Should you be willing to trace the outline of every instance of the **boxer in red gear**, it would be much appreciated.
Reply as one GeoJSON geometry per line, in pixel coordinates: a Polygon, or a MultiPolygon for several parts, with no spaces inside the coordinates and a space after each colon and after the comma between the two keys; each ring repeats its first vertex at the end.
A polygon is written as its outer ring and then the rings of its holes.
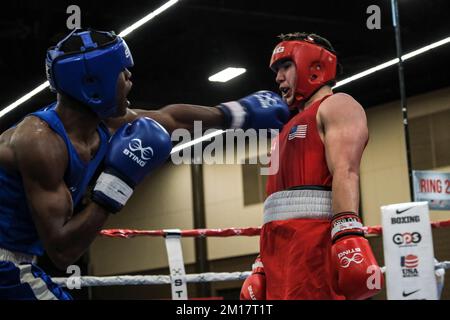
{"type": "Polygon", "coordinates": [[[368,242],[364,237],[361,221],[358,214],[359,202],[359,168],[362,155],[368,140],[367,120],[362,106],[349,95],[341,93],[333,94],[331,87],[335,84],[337,61],[332,45],[325,39],[313,34],[294,33],[280,36],[282,41],[274,49],[270,66],[276,73],[276,81],[285,101],[293,111],[297,112],[284,127],[272,145],[271,162],[278,161],[278,170],[269,175],[267,185],[267,197],[264,207],[264,221],[260,242],[260,253],[265,271],[266,299],[366,299],[381,291],[382,275],[368,242]]]}

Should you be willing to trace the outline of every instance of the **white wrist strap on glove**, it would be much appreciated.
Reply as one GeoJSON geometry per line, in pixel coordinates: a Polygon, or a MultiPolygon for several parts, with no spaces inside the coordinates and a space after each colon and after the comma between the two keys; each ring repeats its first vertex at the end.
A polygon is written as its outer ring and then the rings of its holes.
{"type": "Polygon", "coordinates": [[[262,262],[263,261],[258,260],[256,261],[252,264],[252,271],[254,271],[258,268],[264,268],[264,266],[262,262]]]}
{"type": "Polygon", "coordinates": [[[222,103],[223,107],[224,105],[230,111],[231,115],[231,120],[230,129],[242,128],[244,124],[246,116],[246,114],[245,110],[241,104],[236,101],[230,101],[232,102],[222,103]]]}
{"type": "Polygon", "coordinates": [[[123,181],[119,178],[113,175],[103,172],[102,172],[97,181],[95,186],[94,191],[98,191],[103,193],[108,197],[124,206],[133,193],[133,189],[130,187],[123,181]]]}
{"type": "Polygon", "coordinates": [[[345,222],[338,225],[337,225],[332,229],[331,233],[332,239],[338,232],[347,231],[345,230],[363,229],[363,225],[359,222],[345,222]]]}
{"type": "Polygon", "coordinates": [[[359,233],[364,234],[363,225],[359,217],[356,213],[350,212],[344,212],[337,214],[333,217],[331,226],[332,226],[331,234],[331,238],[335,240],[335,236],[339,236],[338,234],[354,231],[359,233]]]}

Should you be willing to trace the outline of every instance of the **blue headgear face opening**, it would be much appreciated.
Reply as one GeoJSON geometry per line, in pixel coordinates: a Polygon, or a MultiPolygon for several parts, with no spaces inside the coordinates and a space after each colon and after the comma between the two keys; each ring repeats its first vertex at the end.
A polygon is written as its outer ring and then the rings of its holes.
{"type": "Polygon", "coordinates": [[[89,30],[75,29],[54,47],[50,48],[47,52],[46,65],[47,77],[52,91],[65,94],[82,103],[89,106],[102,120],[112,116],[117,112],[116,90],[117,80],[120,73],[126,68],[132,67],[134,65],[131,53],[125,41],[120,37],[111,32],[93,31],[89,30]],[[83,44],[78,52],[64,52],[62,49],[64,43],[73,37],[80,37],[83,44]],[[93,41],[92,36],[93,32],[105,34],[112,41],[99,45],[93,41]]]}

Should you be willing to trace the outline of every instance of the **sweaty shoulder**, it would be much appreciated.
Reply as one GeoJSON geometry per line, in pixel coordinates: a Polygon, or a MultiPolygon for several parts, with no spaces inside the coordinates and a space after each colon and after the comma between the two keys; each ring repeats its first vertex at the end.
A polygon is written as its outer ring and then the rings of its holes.
{"type": "Polygon", "coordinates": [[[44,180],[49,183],[54,183],[63,178],[65,170],[67,166],[68,158],[67,149],[63,139],[50,128],[45,121],[33,116],[29,116],[24,119],[16,128],[11,138],[10,143],[14,153],[18,169],[21,173],[33,178],[44,180]]]}

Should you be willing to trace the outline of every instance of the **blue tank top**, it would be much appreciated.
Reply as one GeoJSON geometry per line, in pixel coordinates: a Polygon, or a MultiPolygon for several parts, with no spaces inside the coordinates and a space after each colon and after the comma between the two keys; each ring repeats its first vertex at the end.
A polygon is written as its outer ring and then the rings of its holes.
{"type": "MultiPolygon", "coordinates": [[[[34,255],[42,255],[44,250],[29,210],[22,180],[19,172],[8,172],[4,169],[0,167],[0,247],[9,250],[34,255]]],[[[68,151],[68,166],[65,173],[64,180],[71,194],[72,198],[74,213],[76,213],[76,209],[80,204],[91,180],[102,161],[106,153],[110,135],[106,126],[102,123],[98,126],[97,131],[100,137],[100,146],[94,158],[87,163],[81,160],[70,140],[58,115],[55,110],[56,102],[48,107],[31,114],[41,119],[47,123],[49,127],[61,137],[65,143],[68,151]]]]}

